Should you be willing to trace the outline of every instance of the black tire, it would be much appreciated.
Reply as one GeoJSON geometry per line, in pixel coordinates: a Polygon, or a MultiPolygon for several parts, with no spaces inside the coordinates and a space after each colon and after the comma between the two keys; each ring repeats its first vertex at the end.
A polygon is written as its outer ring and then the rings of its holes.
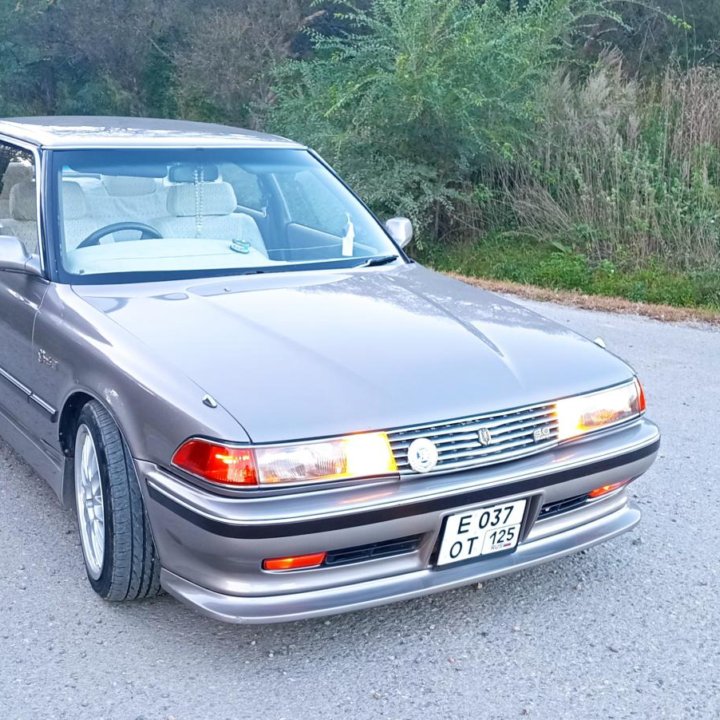
{"type": "MultiPolygon", "coordinates": [[[[96,593],[106,600],[115,602],[153,597],[160,592],[159,572],[160,566],[145,509],[134,465],[128,448],[115,422],[101,404],[92,400],[82,408],[77,421],[75,438],[82,425],[87,428],[95,444],[102,488],[105,525],[102,571],[97,579],[92,578],[86,561],[89,581],[96,593]]],[[[76,500],[76,512],[81,512],[76,500]]]]}

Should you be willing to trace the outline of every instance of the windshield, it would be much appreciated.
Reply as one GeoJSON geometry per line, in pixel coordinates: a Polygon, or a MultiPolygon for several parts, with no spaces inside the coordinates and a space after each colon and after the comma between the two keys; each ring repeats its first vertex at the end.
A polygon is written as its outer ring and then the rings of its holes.
{"type": "Polygon", "coordinates": [[[57,206],[49,214],[56,219],[56,265],[62,281],[88,283],[139,281],[318,268],[340,268],[390,262],[401,254],[365,206],[323,165],[307,151],[299,149],[183,149],[139,150],[86,150],[53,152],[52,171],[57,206]]]}

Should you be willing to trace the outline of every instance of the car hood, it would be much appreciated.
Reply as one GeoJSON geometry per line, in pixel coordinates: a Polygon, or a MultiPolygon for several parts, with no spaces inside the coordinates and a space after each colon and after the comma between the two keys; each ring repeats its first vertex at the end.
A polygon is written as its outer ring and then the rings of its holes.
{"type": "Polygon", "coordinates": [[[616,384],[633,377],[629,366],[588,340],[512,302],[410,263],[399,268],[287,273],[140,285],[75,286],[76,293],[139,339],[167,362],[168,372],[182,372],[198,384],[237,419],[253,442],[284,441],[434,422],[552,400],[616,384]]]}

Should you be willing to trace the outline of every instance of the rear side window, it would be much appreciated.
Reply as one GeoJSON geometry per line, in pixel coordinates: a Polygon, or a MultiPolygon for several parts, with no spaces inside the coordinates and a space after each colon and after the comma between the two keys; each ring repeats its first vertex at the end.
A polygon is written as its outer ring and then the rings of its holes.
{"type": "Polygon", "coordinates": [[[38,217],[35,162],[33,154],[26,150],[4,143],[0,143],[0,234],[19,237],[29,255],[38,253],[38,217]]]}

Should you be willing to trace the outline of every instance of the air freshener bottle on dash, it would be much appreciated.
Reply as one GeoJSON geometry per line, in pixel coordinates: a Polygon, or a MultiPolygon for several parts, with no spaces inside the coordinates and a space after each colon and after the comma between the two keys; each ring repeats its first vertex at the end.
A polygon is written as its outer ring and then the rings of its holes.
{"type": "Polygon", "coordinates": [[[244,254],[249,254],[251,246],[249,242],[241,239],[233,239],[231,246],[230,246],[233,251],[244,254]]]}

